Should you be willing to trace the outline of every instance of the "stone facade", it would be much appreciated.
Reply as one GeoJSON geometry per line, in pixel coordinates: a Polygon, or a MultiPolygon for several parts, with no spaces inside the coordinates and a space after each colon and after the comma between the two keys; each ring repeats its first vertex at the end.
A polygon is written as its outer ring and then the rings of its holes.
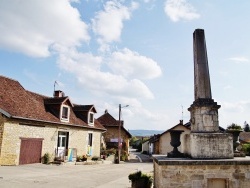
{"type": "MultiPolygon", "coordinates": [[[[20,138],[43,138],[42,147],[42,157],[45,153],[49,153],[53,158],[56,154],[58,138],[58,131],[62,131],[69,132],[69,139],[68,148],[77,148],[77,155],[87,154],[88,137],[88,133],[93,133],[93,137],[92,156],[100,156],[100,145],[101,131],[94,130],[78,127],[72,127],[54,124],[44,123],[36,123],[29,121],[18,121],[8,120],[1,125],[0,129],[2,131],[2,139],[0,139],[1,148],[0,153],[0,165],[19,165],[19,159],[21,140],[20,138]]],[[[0,130],[0,136],[1,132],[0,130]]]]}
{"type": "MultiPolygon", "coordinates": [[[[114,127],[108,126],[106,126],[107,131],[103,134],[103,135],[105,139],[106,143],[109,142],[111,142],[112,139],[116,139],[118,140],[119,131],[119,127],[117,126],[112,126],[114,127]]],[[[129,141],[130,137],[128,135],[123,129],[122,127],[121,130],[121,139],[125,144],[125,149],[128,153],[129,145],[129,141]]],[[[117,144],[118,146],[118,143],[117,144]]],[[[124,149],[124,146],[123,147],[124,149]]]]}
{"type": "Polygon", "coordinates": [[[155,188],[213,188],[217,187],[230,188],[248,188],[250,184],[250,163],[249,159],[247,159],[221,160],[167,160],[163,157],[162,162],[159,156],[154,159],[154,184],[155,188]]]}

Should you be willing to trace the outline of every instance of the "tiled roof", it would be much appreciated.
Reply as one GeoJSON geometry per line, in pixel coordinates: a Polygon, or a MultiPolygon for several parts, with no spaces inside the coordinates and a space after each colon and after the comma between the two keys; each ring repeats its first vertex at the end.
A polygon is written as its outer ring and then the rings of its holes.
{"type": "Polygon", "coordinates": [[[119,121],[118,121],[112,116],[107,112],[105,113],[101,116],[98,118],[98,122],[99,121],[105,126],[119,126],[119,121]]]}
{"type": "Polygon", "coordinates": [[[53,111],[50,107],[50,105],[57,105],[68,101],[68,97],[53,98],[49,97],[25,90],[19,82],[15,80],[6,77],[0,76],[0,112],[13,118],[29,119],[30,120],[47,122],[63,124],[67,125],[80,126],[97,129],[106,130],[96,119],[94,127],[89,125],[85,122],[76,116],[72,108],[70,108],[70,117],[69,122],[62,123],[59,118],[53,111]]]}
{"type": "MultiPolygon", "coordinates": [[[[118,127],[119,125],[119,120],[117,120],[107,112],[106,111],[103,115],[96,119],[103,125],[103,126],[108,128],[109,127],[115,127],[113,126],[118,127]]],[[[124,123],[124,121],[121,121],[121,127],[131,139],[132,137],[132,135],[125,129],[123,125],[124,123]]]]}
{"type": "Polygon", "coordinates": [[[68,97],[59,97],[53,98],[55,97],[51,98],[53,97],[49,98],[45,98],[44,101],[45,104],[60,104],[64,102],[64,101],[68,99],[68,97]]]}
{"type": "Polygon", "coordinates": [[[94,105],[82,105],[74,104],[74,108],[73,106],[74,111],[87,111],[94,110],[92,111],[96,113],[96,108],[95,110],[94,105]]]}
{"type": "Polygon", "coordinates": [[[240,141],[247,142],[245,143],[250,143],[250,132],[241,132],[239,136],[240,141]]]}

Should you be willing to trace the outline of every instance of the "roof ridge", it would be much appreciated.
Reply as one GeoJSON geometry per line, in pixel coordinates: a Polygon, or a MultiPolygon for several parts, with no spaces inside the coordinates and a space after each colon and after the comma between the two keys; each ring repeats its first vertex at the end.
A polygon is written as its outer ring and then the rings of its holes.
{"type": "Polygon", "coordinates": [[[8,80],[18,83],[25,91],[25,89],[19,81],[17,80],[6,76],[0,75],[0,77],[2,77],[4,79],[8,79],[8,80]]]}
{"type": "Polygon", "coordinates": [[[42,97],[48,98],[52,98],[50,97],[45,95],[35,92],[28,90],[26,90],[26,91],[36,95],[38,95],[42,97]]]}

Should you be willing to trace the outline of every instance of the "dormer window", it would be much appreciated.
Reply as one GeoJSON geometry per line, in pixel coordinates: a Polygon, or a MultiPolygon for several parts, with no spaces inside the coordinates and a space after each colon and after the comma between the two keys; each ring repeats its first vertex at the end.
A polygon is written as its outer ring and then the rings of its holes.
{"type": "Polygon", "coordinates": [[[62,105],[61,110],[61,120],[64,121],[68,122],[69,120],[69,116],[70,110],[68,106],[64,105],[62,105]]]}
{"type": "Polygon", "coordinates": [[[93,125],[94,123],[94,113],[90,112],[89,113],[88,124],[93,125]]]}

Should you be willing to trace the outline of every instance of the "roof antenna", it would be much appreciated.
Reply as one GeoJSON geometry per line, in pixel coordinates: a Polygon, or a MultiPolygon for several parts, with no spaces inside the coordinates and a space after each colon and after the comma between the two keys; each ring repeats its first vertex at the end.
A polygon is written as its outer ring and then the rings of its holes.
{"type": "Polygon", "coordinates": [[[56,83],[58,85],[57,81],[55,81],[54,84],[54,91],[55,93],[55,89],[56,83]]]}
{"type": "Polygon", "coordinates": [[[182,110],[182,122],[183,120],[183,106],[181,104],[182,110]]]}

